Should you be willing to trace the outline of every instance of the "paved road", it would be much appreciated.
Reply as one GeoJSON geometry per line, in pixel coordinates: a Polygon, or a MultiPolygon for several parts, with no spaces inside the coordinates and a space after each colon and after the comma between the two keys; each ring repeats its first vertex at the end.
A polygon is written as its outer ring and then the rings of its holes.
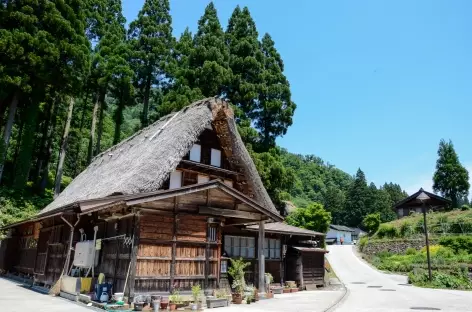
{"type": "MultiPolygon", "coordinates": [[[[322,290],[316,291],[303,291],[295,293],[287,294],[274,295],[274,299],[266,300],[261,300],[256,303],[248,305],[247,304],[237,305],[232,304],[227,308],[223,308],[214,310],[220,312],[243,312],[247,311],[254,312],[324,312],[338,302],[344,293],[343,291],[337,290],[330,290],[326,291],[322,290]]],[[[213,311],[213,309],[209,309],[206,311],[213,311]]]]}
{"type": "Polygon", "coordinates": [[[93,312],[93,310],[89,308],[81,306],[65,299],[41,294],[23,287],[17,283],[0,277],[0,312],[62,312],[66,311],[71,312],[93,312]]]}
{"type": "Polygon", "coordinates": [[[369,312],[395,311],[406,312],[411,312],[416,310],[410,308],[434,308],[425,311],[433,311],[439,309],[442,311],[472,311],[472,292],[447,290],[428,289],[411,286],[404,286],[399,284],[406,282],[406,278],[395,275],[384,274],[374,269],[356,256],[353,251],[353,246],[346,245],[342,246],[329,246],[329,251],[328,258],[330,263],[337,275],[349,290],[347,296],[335,310],[337,312],[354,312],[358,311],[369,312]],[[369,288],[369,286],[379,286],[382,288],[369,288]]]}

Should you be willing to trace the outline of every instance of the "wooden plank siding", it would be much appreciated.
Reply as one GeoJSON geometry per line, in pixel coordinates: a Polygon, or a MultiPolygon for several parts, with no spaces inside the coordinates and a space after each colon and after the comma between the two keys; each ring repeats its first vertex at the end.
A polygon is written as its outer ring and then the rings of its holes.
{"type": "Polygon", "coordinates": [[[207,242],[208,217],[196,215],[180,214],[176,213],[175,217],[147,214],[141,215],[140,230],[140,243],[138,249],[136,272],[135,293],[168,292],[175,288],[182,290],[190,290],[193,284],[198,283],[209,288],[216,288],[218,274],[219,246],[218,242],[211,243],[207,242]],[[204,285],[205,277],[208,277],[208,285],[204,285]],[[207,273],[206,265],[207,257],[209,264],[207,273]],[[207,247],[209,251],[207,256],[207,247]]]}

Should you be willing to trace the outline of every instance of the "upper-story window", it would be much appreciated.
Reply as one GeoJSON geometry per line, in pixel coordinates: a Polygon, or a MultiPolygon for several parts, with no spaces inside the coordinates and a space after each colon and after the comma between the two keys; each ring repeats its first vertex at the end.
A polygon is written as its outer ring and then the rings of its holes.
{"type": "Polygon", "coordinates": [[[190,161],[201,162],[201,145],[197,144],[194,144],[191,149],[190,152],[189,159],[192,160],[190,161]]]}
{"type": "Polygon", "coordinates": [[[212,166],[221,167],[221,151],[216,149],[211,148],[211,164],[212,166]]]}
{"type": "Polygon", "coordinates": [[[180,171],[173,171],[170,176],[169,189],[171,189],[180,188],[182,185],[182,172],[180,171]]]}

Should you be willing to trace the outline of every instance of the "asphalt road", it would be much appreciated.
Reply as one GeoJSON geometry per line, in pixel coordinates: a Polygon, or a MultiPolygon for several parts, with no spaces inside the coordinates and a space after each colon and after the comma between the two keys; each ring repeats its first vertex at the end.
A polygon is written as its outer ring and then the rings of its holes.
{"type": "Polygon", "coordinates": [[[58,312],[93,312],[94,310],[84,307],[62,298],[44,295],[23,287],[19,284],[13,281],[2,278],[0,278],[0,312],[58,312]]]}
{"type": "Polygon", "coordinates": [[[371,312],[392,311],[410,312],[415,311],[472,311],[472,291],[461,291],[430,289],[401,285],[406,282],[406,278],[401,276],[386,274],[376,270],[355,255],[353,251],[354,246],[345,245],[343,246],[334,245],[329,247],[329,251],[328,258],[331,265],[340,280],[344,283],[348,290],[347,295],[337,307],[334,311],[338,312],[373,311],[371,312]]]}

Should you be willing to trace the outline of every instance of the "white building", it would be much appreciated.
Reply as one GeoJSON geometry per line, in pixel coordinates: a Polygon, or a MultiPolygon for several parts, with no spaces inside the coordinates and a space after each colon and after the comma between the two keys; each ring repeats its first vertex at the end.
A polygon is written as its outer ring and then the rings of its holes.
{"type": "Polygon", "coordinates": [[[341,242],[341,236],[343,239],[344,244],[352,244],[352,233],[356,231],[346,226],[338,225],[329,225],[329,230],[326,235],[326,243],[329,244],[340,244],[341,242]]]}

